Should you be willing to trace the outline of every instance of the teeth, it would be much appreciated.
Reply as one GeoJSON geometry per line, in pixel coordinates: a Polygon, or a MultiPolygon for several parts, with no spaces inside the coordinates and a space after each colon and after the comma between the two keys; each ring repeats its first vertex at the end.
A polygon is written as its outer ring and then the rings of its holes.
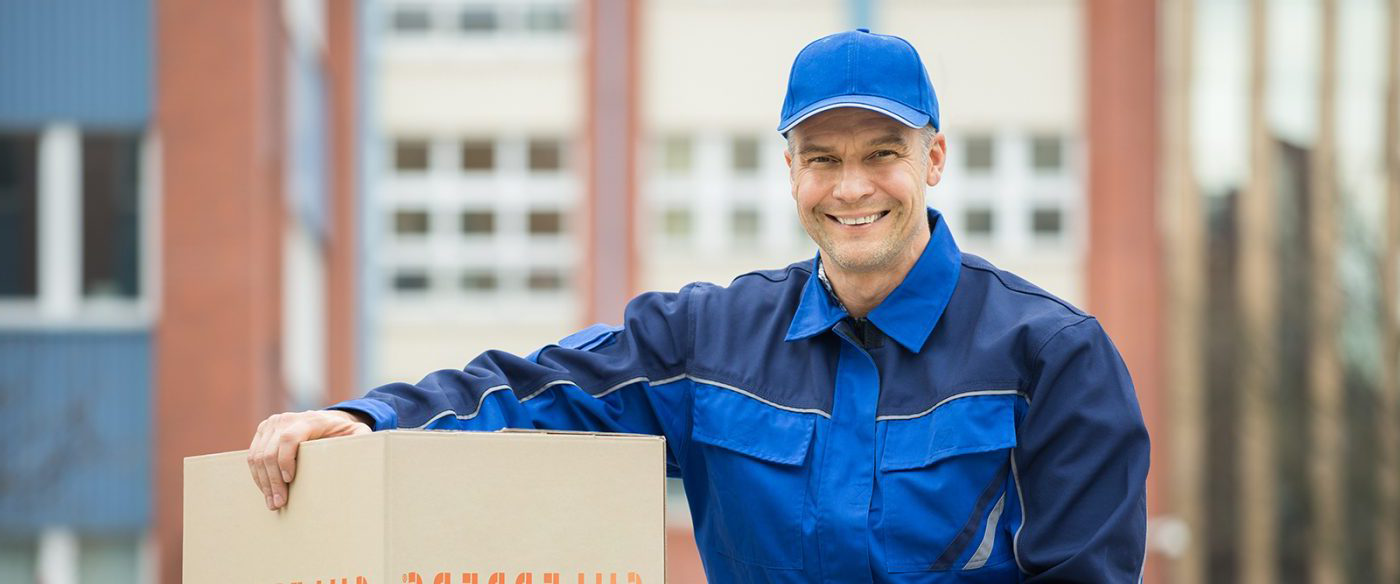
{"type": "Polygon", "coordinates": [[[858,225],[871,223],[880,217],[880,213],[870,215],[856,218],[837,218],[839,222],[845,225],[858,225]]]}

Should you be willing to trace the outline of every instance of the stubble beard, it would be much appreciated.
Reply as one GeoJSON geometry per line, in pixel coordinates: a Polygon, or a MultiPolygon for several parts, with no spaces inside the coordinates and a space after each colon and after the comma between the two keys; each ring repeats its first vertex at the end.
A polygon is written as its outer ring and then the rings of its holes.
{"type": "MultiPolygon", "coordinates": [[[[823,252],[823,256],[842,270],[848,272],[864,273],[880,271],[893,266],[914,236],[914,230],[908,229],[903,232],[896,231],[880,241],[842,244],[835,241],[827,230],[821,227],[815,229],[808,227],[807,231],[823,252]]],[[[894,220],[903,219],[894,217],[897,212],[892,212],[882,220],[894,220]]],[[[825,216],[813,218],[817,221],[825,221],[825,216]]]]}

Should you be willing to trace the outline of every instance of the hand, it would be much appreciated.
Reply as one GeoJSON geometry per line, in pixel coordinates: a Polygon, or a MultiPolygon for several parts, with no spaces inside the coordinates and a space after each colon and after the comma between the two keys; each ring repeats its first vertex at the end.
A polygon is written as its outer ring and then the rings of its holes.
{"type": "Polygon", "coordinates": [[[273,510],[283,507],[288,502],[288,486],[295,478],[296,456],[301,442],[323,438],[371,433],[372,429],[361,417],[346,411],[334,410],[312,410],[308,411],[276,414],[260,423],[249,447],[247,461],[254,481],[265,497],[268,509],[273,510]]]}

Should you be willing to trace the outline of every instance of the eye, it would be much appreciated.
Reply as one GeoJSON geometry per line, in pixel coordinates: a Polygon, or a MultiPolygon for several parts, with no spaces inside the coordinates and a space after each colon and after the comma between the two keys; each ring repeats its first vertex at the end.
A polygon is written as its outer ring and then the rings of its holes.
{"type": "Polygon", "coordinates": [[[807,159],[809,164],[827,164],[834,163],[835,159],[830,156],[818,156],[807,159]]]}
{"type": "Polygon", "coordinates": [[[886,158],[896,156],[899,154],[892,150],[880,150],[872,153],[871,158],[886,158]]]}

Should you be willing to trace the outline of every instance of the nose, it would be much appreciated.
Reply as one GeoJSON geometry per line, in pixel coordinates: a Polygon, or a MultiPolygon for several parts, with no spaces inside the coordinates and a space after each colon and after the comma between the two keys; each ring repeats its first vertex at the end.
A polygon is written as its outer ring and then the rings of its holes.
{"type": "Polygon", "coordinates": [[[842,175],[833,193],[834,198],[845,203],[855,202],[874,193],[874,186],[864,168],[859,165],[845,165],[842,170],[842,175]]]}

